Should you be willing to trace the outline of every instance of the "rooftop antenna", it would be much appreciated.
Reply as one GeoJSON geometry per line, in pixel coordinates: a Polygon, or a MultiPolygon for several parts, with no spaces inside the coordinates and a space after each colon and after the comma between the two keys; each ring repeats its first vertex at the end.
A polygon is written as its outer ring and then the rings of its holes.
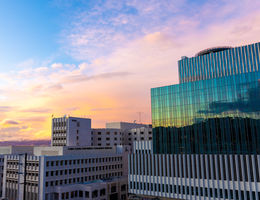
{"type": "Polygon", "coordinates": [[[141,123],[141,116],[142,112],[137,112],[139,116],[139,123],[141,123]]]}

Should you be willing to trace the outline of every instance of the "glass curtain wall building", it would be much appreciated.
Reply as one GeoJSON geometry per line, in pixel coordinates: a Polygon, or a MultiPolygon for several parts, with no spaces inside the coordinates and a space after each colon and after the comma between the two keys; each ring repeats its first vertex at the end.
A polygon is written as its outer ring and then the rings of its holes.
{"type": "Polygon", "coordinates": [[[181,84],[151,89],[152,121],[153,126],[154,148],[154,153],[251,153],[260,153],[260,73],[259,43],[251,45],[219,51],[219,52],[203,54],[197,57],[184,59],[179,61],[180,79],[181,84]]]}
{"type": "Polygon", "coordinates": [[[154,197],[166,199],[230,199],[251,200],[260,199],[260,177],[259,173],[260,157],[260,43],[238,47],[220,47],[203,50],[191,58],[183,57],[178,63],[180,84],[151,89],[152,122],[153,128],[153,139],[152,144],[148,149],[140,144],[129,157],[129,192],[139,196],[146,200],[154,197]]]}

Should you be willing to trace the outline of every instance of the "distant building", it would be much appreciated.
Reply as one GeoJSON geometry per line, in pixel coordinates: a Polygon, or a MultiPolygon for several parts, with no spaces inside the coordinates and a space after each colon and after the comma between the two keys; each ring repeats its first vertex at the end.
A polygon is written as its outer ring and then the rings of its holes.
{"type": "Polygon", "coordinates": [[[39,146],[35,147],[31,146],[12,146],[0,147],[0,172],[1,196],[10,200],[54,200],[73,199],[80,200],[91,199],[95,200],[102,199],[106,200],[121,199],[127,199],[128,189],[127,181],[128,169],[128,154],[130,150],[128,146],[122,146],[122,135],[121,130],[115,129],[95,129],[91,130],[91,120],[89,119],[70,117],[65,117],[61,118],[54,118],[52,121],[52,146],[39,146]],[[99,145],[99,135],[106,137],[108,133],[110,139],[105,141],[103,146],[103,139],[99,145]],[[114,142],[118,140],[118,144],[114,142]]]}
{"type": "Polygon", "coordinates": [[[86,118],[82,118],[70,117],[64,116],[66,117],[57,118],[53,118],[52,121],[52,141],[51,145],[54,146],[91,146],[91,119],[86,118]]]}
{"type": "Polygon", "coordinates": [[[34,147],[32,146],[0,146],[0,155],[9,154],[22,154],[24,153],[33,154],[33,151],[34,147]]]}
{"type": "Polygon", "coordinates": [[[106,128],[122,129],[121,130],[123,131],[135,128],[145,127],[149,126],[145,124],[132,123],[126,122],[109,122],[107,123],[106,124],[106,128]]]}
{"type": "Polygon", "coordinates": [[[114,122],[106,123],[106,128],[91,128],[91,120],[86,118],[82,118],[68,117],[65,117],[58,118],[52,118],[52,146],[105,146],[126,145],[130,145],[132,148],[132,142],[140,140],[152,140],[152,130],[151,125],[125,122],[114,122]]]}
{"type": "Polygon", "coordinates": [[[92,146],[111,146],[122,145],[122,131],[121,129],[103,128],[104,129],[100,128],[102,129],[92,129],[91,133],[92,135],[92,146]]]}
{"type": "Polygon", "coordinates": [[[147,141],[152,140],[152,127],[148,125],[147,125],[143,127],[134,128],[125,130],[123,136],[123,144],[126,145],[130,145],[132,148],[134,140],[135,141],[147,141]]]}
{"type": "Polygon", "coordinates": [[[52,118],[52,137],[51,146],[10,146],[0,147],[0,172],[1,196],[10,200],[59,200],[70,199],[81,200],[85,199],[102,200],[123,200],[128,199],[128,155],[131,151],[132,141],[137,140],[147,140],[151,139],[151,126],[142,124],[130,123],[123,122],[109,123],[107,128],[99,129],[91,129],[91,119],[70,117],[65,116],[60,118],[52,118]]]}

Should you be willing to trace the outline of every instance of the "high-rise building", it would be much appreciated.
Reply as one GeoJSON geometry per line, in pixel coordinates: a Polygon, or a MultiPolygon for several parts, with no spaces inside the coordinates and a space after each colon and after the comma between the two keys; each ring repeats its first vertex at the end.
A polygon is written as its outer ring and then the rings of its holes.
{"type": "Polygon", "coordinates": [[[155,197],[165,199],[236,199],[251,200],[260,199],[260,88],[260,43],[239,47],[221,47],[208,49],[200,52],[191,58],[183,57],[179,62],[179,76],[180,84],[161,87],[151,89],[152,122],[153,128],[153,145],[135,145],[134,153],[129,156],[129,188],[130,193],[137,195],[144,199],[149,199],[155,197]]]}

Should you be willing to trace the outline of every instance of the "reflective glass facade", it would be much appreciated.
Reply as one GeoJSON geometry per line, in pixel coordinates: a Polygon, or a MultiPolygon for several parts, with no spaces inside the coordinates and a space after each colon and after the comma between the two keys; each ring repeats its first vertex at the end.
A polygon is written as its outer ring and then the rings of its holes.
{"type": "Polygon", "coordinates": [[[174,154],[185,153],[220,153],[251,154],[260,153],[260,94],[259,47],[260,43],[244,46],[192,58],[184,59],[179,62],[180,78],[180,84],[163,87],[155,88],[151,89],[152,120],[153,128],[153,145],[154,153],[174,154]],[[185,62],[188,63],[185,67],[185,62]]]}
{"type": "MultiPolygon", "coordinates": [[[[189,58],[183,59],[179,61],[179,77],[180,83],[216,78],[220,77],[245,73],[258,71],[260,64],[260,43],[253,44],[235,48],[232,48],[214,53],[207,54],[200,56],[189,58]]],[[[215,48],[216,51],[222,48],[215,48]]]]}

